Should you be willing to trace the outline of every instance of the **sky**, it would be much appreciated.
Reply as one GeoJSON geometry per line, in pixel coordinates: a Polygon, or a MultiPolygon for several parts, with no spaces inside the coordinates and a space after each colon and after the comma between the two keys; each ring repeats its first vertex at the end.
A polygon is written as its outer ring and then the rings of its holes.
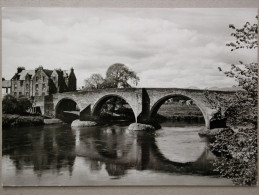
{"type": "Polygon", "coordinates": [[[190,8],[169,9],[119,8],[115,9],[95,8],[3,8],[2,13],[2,78],[11,79],[18,66],[23,66],[28,70],[37,68],[40,64],[47,69],[61,68],[67,70],[73,67],[77,78],[77,84],[80,89],[84,84],[84,80],[90,77],[94,73],[101,73],[105,78],[105,73],[109,66],[115,63],[123,63],[136,73],[141,78],[137,87],[174,87],[181,88],[196,87],[201,89],[215,87],[230,87],[236,84],[232,78],[228,78],[218,70],[219,65],[223,70],[228,70],[231,64],[237,64],[241,60],[246,63],[257,61],[257,50],[239,50],[231,52],[225,44],[235,40],[230,35],[232,31],[228,24],[233,24],[237,27],[242,27],[248,20],[252,23],[256,22],[257,9],[225,9],[219,8],[215,9],[209,8],[204,9],[190,8]]]}

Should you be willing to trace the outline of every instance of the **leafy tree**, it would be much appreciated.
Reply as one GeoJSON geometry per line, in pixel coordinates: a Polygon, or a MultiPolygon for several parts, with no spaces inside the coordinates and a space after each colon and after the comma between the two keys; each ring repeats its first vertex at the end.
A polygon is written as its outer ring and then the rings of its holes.
{"type": "Polygon", "coordinates": [[[126,66],[123,64],[117,63],[112,65],[107,69],[106,74],[106,78],[104,79],[101,74],[92,74],[89,78],[85,80],[85,89],[91,89],[110,88],[130,88],[132,87],[130,83],[134,84],[132,85],[137,85],[139,80],[139,78],[134,71],[131,70],[126,66]]]}
{"type": "MultiPolygon", "coordinates": [[[[131,70],[126,66],[123,64],[117,63],[112,65],[107,69],[106,73],[106,77],[105,79],[99,74],[95,74],[91,75],[91,77],[85,80],[85,89],[91,89],[110,88],[130,88],[132,87],[130,83],[137,85],[139,80],[139,78],[134,71],[131,70]]],[[[106,112],[114,113],[119,111],[115,109],[121,108],[119,110],[129,111],[129,109],[123,106],[127,103],[122,99],[117,97],[113,97],[107,101],[103,106],[101,110],[101,113],[108,113],[106,112]]]]}
{"type": "Polygon", "coordinates": [[[18,100],[18,108],[17,113],[20,114],[25,114],[27,111],[32,105],[31,101],[28,99],[24,97],[20,98],[18,100]]]}
{"type": "MultiPolygon", "coordinates": [[[[222,112],[221,117],[225,117],[228,118],[228,123],[229,129],[221,131],[216,137],[216,140],[209,146],[212,151],[221,154],[214,163],[215,169],[220,172],[222,176],[232,179],[233,183],[239,185],[256,185],[257,181],[257,124],[258,116],[257,110],[258,104],[257,99],[258,77],[258,64],[256,63],[244,64],[241,60],[238,65],[231,65],[231,70],[225,71],[224,74],[228,77],[236,79],[239,87],[243,88],[243,91],[237,91],[234,98],[225,99],[216,96],[213,100],[210,97],[210,102],[222,112]]],[[[233,24],[228,26],[235,31],[230,35],[236,38],[236,42],[227,43],[227,46],[232,48],[231,51],[247,48],[248,49],[254,49],[258,47],[257,39],[258,37],[258,25],[247,22],[242,28],[236,28],[233,24]]],[[[223,71],[220,67],[219,71],[223,71]]]]}
{"type": "Polygon", "coordinates": [[[32,105],[30,101],[26,98],[20,98],[18,99],[13,96],[9,94],[5,96],[4,97],[2,101],[2,109],[4,114],[25,114],[26,112],[31,106],[32,105]]]}
{"type": "Polygon", "coordinates": [[[96,89],[103,88],[102,83],[103,85],[104,79],[101,74],[93,74],[89,77],[91,78],[86,79],[85,82],[85,88],[88,89],[96,89]]]}
{"type": "Polygon", "coordinates": [[[139,80],[139,78],[134,71],[131,70],[126,66],[123,64],[117,63],[112,65],[107,69],[106,76],[106,80],[105,85],[110,88],[130,88],[132,87],[129,82],[131,82],[135,85],[137,85],[139,80]]]}
{"type": "Polygon", "coordinates": [[[17,99],[13,96],[8,94],[9,95],[4,96],[3,100],[2,101],[2,110],[4,114],[15,114],[17,110],[18,103],[17,99]]]}

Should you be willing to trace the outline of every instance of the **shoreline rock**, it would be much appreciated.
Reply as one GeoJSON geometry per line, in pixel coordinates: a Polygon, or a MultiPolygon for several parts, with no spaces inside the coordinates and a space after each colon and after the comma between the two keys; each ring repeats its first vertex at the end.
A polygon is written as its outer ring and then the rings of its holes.
{"type": "Polygon", "coordinates": [[[74,120],[71,125],[71,127],[89,127],[97,125],[97,123],[93,121],[81,121],[78,119],[76,120],[74,120]]]}
{"type": "Polygon", "coordinates": [[[131,123],[127,129],[131,131],[142,131],[151,130],[155,130],[155,129],[152,125],[137,123],[132,123],[132,125],[131,123]]]}

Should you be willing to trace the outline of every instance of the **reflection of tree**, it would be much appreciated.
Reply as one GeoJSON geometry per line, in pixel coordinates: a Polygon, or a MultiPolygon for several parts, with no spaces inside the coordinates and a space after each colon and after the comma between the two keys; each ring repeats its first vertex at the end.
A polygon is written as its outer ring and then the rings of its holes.
{"type": "Polygon", "coordinates": [[[110,177],[111,176],[121,176],[126,174],[127,167],[124,165],[122,165],[114,163],[106,163],[106,169],[110,177]]]}
{"type": "Polygon", "coordinates": [[[3,149],[3,155],[9,155],[11,159],[15,165],[17,170],[23,170],[25,166],[33,166],[33,170],[40,176],[44,170],[53,169],[58,170],[63,167],[68,167],[71,175],[75,157],[75,139],[70,129],[62,127],[51,128],[53,129],[41,127],[40,126],[37,130],[33,129],[28,130],[24,129],[10,130],[2,132],[4,136],[3,149]]]}
{"type": "Polygon", "coordinates": [[[102,167],[102,164],[104,164],[100,161],[91,160],[90,165],[90,170],[93,171],[100,171],[102,167]]]}

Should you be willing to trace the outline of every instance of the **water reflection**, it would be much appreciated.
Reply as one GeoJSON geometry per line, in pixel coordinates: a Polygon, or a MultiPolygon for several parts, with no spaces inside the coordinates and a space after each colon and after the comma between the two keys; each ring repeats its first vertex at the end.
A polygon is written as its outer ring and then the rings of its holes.
{"type": "Polygon", "coordinates": [[[75,138],[70,129],[67,128],[67,126],[53,126],[50,128],[47,126],[44,127],[37,127],[37,129],[31,128],[20,128],[12,129],[7,131],[3,131],[3,149],[2,156],[8,155],[13,162],[15,166],[18,173],[19,173],[26,168],[33,167],[34,172],[39,176],[46,170],[56,170],[58,173],[61,168],[67,168],[71,175],[76,155],[75,154],[75,138]]]}
{"type": "MultiPolygon", "coordinates": [[[[20,128],[3,131],[3,156],[8,156],[12,161],[18,174],[22,174],[22,170],[27,169],[32,169],[39,177],[47,170],[51,170],[58,173],[62,170],[68,171],[70,176],[73,176],[73,170],[76,157],[85,158],[85,165],[79,168],[83,171],[88,168],[92,174],[96,174],[105,170],[111,179],[119,179],[128,174],[128,171],[133,169],[141,171],[145,170],[149,170],[168,174],[173,173],[190,174],[213,175],[212,168],[209,162],[210,152],[206,151],[206,143],[198,143],[202,145],[202,151],[197,152],[195,159],[191,162],[183,162],[181,159],[178,161],[165,155],[168,151],[163,149],[169,146],[174,149],[174,141],[166,133],[163,138],[163,129],[155,132],[130,132],[126,130],[127,125],[124,124],[120,125],[110,125],[99,127],[88,127],[73,129],[68,125],[62,125],[38,127],[20,128]],[[169,140],[165,140],[166,136],[169,140]]],[[[180,146],[175,149],[177,153],[186,152],[185,150],[180,150],[187,144],[181,141],[180,146]]],[[[197,131],[192,134],[188,135],[198,137],[197,131]]],[[[184,133],[180,133],[178,136],[182,137],[184,133]]],[[[190,154],[194,151],[188,151],[190,154]]],[[[196,141],[193,145],[197,144],[196,141]]]]}

